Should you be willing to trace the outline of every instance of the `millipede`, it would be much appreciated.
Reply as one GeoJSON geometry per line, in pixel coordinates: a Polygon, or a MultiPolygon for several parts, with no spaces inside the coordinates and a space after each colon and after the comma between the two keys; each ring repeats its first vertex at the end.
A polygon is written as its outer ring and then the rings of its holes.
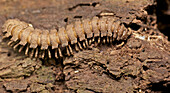
{"type": "Polygon", "coordinates": [[[45,59],[43,58],[51,58],[53,57],[58,58],[62,58],[64,55],[67,56],[73,55],[73,50],[78,51],[82,50],[82,49],[86,48],[92,44],[97,45],[101,43],[107,43],[109,44],[115,41],[125,40],[131,35],[132,31],[126,27],[125,26],[120,20],[116,19],[113,17],[105,17],[107,16],[101,17],[96,16],[90,19],[79,19],[72,23],[67,25],[64,27],[60,27],[56,29],[47,30],[43,30],[35,28],[30,24],[25,22],[18,19],[8,19],[4,24],[2,27],[3,37],[3,39],[9,38],[9,40],[8,45],[13,47],[15,49],[17,48],[19,52],[24,51],[25,51],[25,55],[32,57],[45,59]]]}

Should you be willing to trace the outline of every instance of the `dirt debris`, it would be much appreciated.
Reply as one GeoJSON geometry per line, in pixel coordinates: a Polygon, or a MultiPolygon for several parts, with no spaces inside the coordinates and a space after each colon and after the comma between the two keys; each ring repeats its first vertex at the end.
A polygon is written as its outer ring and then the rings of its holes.
{"type": "Polygon", "coordinates": [[[28,82],[25,82],[24,80],[22,81],[12,81],[4,83],[4,86],[7,91],[10,91],[8,90],[15,92],[16,91],[20,92],[18,91],[23,91],[27,89],[28,85],[28,82]]]}
{"type": "Polygon", "coordinates": [[[34,85],[34,83],[30,86],[31,92],[39,92],[45,89],[45,85],[40,84],[36,84],[36,82],[34,85]]]}

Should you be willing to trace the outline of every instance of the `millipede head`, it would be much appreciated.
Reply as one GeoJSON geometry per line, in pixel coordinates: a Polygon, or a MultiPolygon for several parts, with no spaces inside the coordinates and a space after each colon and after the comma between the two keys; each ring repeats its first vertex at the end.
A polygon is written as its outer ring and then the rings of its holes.
{"type": "Polygon", "coordinates": [[[22,22],[17,19],[8,19],[4,24],[2,27],[2,30],[3,32],[7,32],[8,31],[8,27],[11,25],[17,25],[21,23],[19,22],[22,22]]]}

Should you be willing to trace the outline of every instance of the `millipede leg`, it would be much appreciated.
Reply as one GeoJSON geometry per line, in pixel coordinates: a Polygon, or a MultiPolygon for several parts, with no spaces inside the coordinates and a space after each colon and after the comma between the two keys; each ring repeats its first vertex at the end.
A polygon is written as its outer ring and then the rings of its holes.
{"type": "Polygon", "coordinates": [[[83,49],[79,41],[78,44],[81,51],[83,49]]]}
{"type": "Polygon", "coordinates": [[[35,56],[37,59],[38,55],[38,48],[36,48],[35,56]]]}
{"type": "Polygon", "coordinates": [[[5,36],[2,37],[2,39],[8,38],[10,35],[9,33],[6,33],[5,36]]]}
{"type": "Polygon", "coordinates": [[[19,43],[18,43],[13,47],[14,51],[19,45],[19,43]]]}
{"type": "Polygon", "coordinates": [[[100,43],[100,37],[98,37],[98,41],[96,42],[100,43]]]}
{"type": "Polygon", "coordinates": [[[112,37],[108,38],[111,40],[109,40],[111,44],[113,42],[112,39],[113,41],[112,37]]]}
{"type": "Polygon", "coordinates": [[[116,38],[112,37],[112,42],[116,40],[114,39],[116,38]]]}
{"type": "Polygon", "coordinates": [[[83,47],[86,48],[86,45],[84,41],[83,43],[83,47]]]}
{"type": "Polygon", "coordinates": [[[21,52],[23,50],[24,46],[21,46],[18,51],[21,52]]]}
{"type": "Polygon", "coordinates": [[[28,45],[26,48],[25,55],[28,55],[29,47],[28,45]]]}
{"type": "Polygon", "coordinates": [[[96,43],[95,41],[95,48],[98,44],[97,41],[96,43]]]}
{"type": "Polygon", "coordinates": [[[124,33],[125,34],[122,38],[123,40],[127,39],[127,38],[132,32],[133,31],[129,28],[127,29],[129,30],[124,33]]]}
{"type": "Polygon", "coordinates": [[[103,37],[103,44],[105,44],[106,40],[105,41],[105,37],[103,37]]]}
{"type": "Polygon", "coordinates": [[[8,37],[4,36],[1,38],[4,39],[8,37]]]}
{"type": "Polygon", "coordinates": [[[123,46],[125,42],[121,42],[121,44],[117,45],[116,44],[116,48],[119,48],[123,46]]]}
{"type": "Polygon", "coordinates": [[[9,41],[7,45],[10,46],[13,42],[14,41],[9,41]]]}
{"type": "Polygon", "coordinates": [[[45,50],[42,50],[42,53],[41,58],[44,59],[45,55],[45,50]]]}
{"type": "Polygon", "coordinates": [[[56,50],[55,48],[55,58],[58,58],[57,48],[56,50]]]}
{"type": "Polygon", "coordinates": [[[97,36],[97,41],[94,41],[95,48],[98,44],[98,38],[97,36]]]}
{"type": "Polygon", "coordinates": [[[87,39],[85,39],[86,46],[89,46],[88,43],[87,39]]]}
{"type": "Polygon", "coordinates": [[[51,53],[49,49],[48,50],[48,55],[50,59],[51,57],[51,53]]]}
{"type": "Polygon", "coordinates": [[[12,46],[11,47],[15,45],[17,43],[14,42],[12,43],[8,46],[12,46]]]}
{"type": "Polygon", "coordinates": [[[38,57],[41,58],[42,50],[38,53],[38,57]]]}
{"type": "Polygon", "coordinates": [[[63,57],[62,53],[60,48],[58,48],[60,58],[61,57],[63,57]]]}
{"type": "Polygon", "coordinates": [[[70,45],[68,45],[68,47],[70,51],[71,55],[73,55],[73,51],[70,45]]]}
{"type": "Polygon", "coordinates": [[[132,29],[130,28],[128,28],[129,32],[128,30],[128,37],[131,33],[132,35],[132,29]]]}
{"type": "Polygon", "coordinates": [[[110,41],[110,40],[108,36],[107,37],[107,42],[109,45],[110,41]]]}
{"type": "Polygon", "coordinates": [[[70,53],[68,47],[66,47],[66,51],[68,56],[70,56],[70,53]]]}
{"type": "Polygon", "coordinates": [[[32,49],[30,56],[32,58],[34,54],[34,50],[36,49],[32,49]]]}
{"type": "Polygon", "coordinates": [[[91,45],[91,40],[92,42],[91,38],[89,41],[89,45],[91,45]]]}
{"type": "Polygon", "coordinates": [[[100,42],[100,37],[98,37],[96,43],[95,41],[95,46],[98,46],[100,42]]]}
{"type": "Polygon", "coordinates": [[[76,45],[75,43],[75,49],[78,53],[79,49],[77,43],[76,45]]]}
{"type": "Polygon", "coordinates": [[[124,40],[127,33],[128,33],[127,30],[127,29],[123,31],[123,35],[121,36],[121,40],[124,40]]]}
{"type": "Polygon", "coordinates": [[[94,36],[92,39],[92,42],[96,41],[95,40],[94,36]]]}

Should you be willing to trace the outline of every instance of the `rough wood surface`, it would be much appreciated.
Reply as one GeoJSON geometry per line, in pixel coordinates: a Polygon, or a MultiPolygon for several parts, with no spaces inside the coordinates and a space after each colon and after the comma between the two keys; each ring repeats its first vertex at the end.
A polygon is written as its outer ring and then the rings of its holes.
{"type": "Polygon", "coordinates": [[[170,67],[170,44],[166,37],[157,29],[157,15],[155,6],[157,5],[156,1],[150,0],[43,0],[1,0],[0,3],[0,93],[20,92],[24,92],[28,93],[33,92],[49,93],[58,92],[86,93],[105,92],[126,92],[131,93],[138,92],[165,92],[169,91],[170,73],[169,75],[170,67]],[[5,21],[10,18],[17,18],[23,21],[33,24],[37,28],[42,30],[47,29],[53,29],[63,27],[70,23],[74,22],[78,19],[84,19],[88,18],[90,19],[95,16],[106,15],[112,15],[126,24],[133,30],[138,31],[125,42],[124,43],[116,42],[112,45],[101,45],[97,47],[92,46],[90,48],[77,53],[73,56],[62,59],[38,60],[32,59],[24,56],[24,53],[20,53],[7,46],[6,42],[2,42],[2,30],[1,28],[5,21]]]}

